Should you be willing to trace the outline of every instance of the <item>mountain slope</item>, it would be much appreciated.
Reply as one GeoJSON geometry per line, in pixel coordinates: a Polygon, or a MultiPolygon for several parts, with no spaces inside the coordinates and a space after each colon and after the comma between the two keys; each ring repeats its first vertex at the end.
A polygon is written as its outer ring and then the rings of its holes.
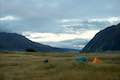
{"type": "Polygon", "coordinates": [[[0,32],[0,50],[2,51],[6,50],[4,51],[25,51],[27,49],[33,49],[37,51],[53,51],[51,52],[56,51],[56,52],[59,51],[71,51],[69,49],[65,49],[53,47],[45,45],[30,41],[30,40],[23,36],[15,33],[10,33],[0,32]]]}
{"type": "Polygon", "coordinates": [[[89,40],[83,39],[71,39],[73,40],[68,40],[57,42],[46,42],[45,44],[51,45],[54,46],[58,46],[64,48],[62,47],[72,49],[81,50],[82,49],[84,45],[86,45],[87,42],[88,44],[89,40]]]}
{"type": "Polygon", "coordinates": [[[120,50],[120,24],[116,25],[114,25],[103,30],[97,33],[93,39],[84,47],[82,51],[87,52],[94,52],[109,51],[116,51],[120,50]]]}

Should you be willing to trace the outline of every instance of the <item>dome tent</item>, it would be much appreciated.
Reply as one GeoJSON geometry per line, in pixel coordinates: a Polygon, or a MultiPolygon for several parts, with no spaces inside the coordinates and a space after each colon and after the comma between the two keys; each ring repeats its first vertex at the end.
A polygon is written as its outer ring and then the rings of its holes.
{"type": "Polygon", "coordinates": [[[85,56],[82,56],[75,58],[76,62],[80,63],[84,63],[88,62],[88,58],[85,56]]]}

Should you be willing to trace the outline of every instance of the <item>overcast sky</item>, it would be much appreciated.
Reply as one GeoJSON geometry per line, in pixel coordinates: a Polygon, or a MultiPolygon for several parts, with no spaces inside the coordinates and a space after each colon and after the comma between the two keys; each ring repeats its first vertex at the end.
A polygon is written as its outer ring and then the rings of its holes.
{"type": "Polygon", "coordinates": [[[84,47],[84,46],[96,33],[102,29],[106,28],[108,26],[119,23],[120,21],[120,0],[0,0],[0,31],[12,32],[16,32],[24,35],[28,38],[34,41],[50,45],[59,47],[78,48],[84,47]]]}

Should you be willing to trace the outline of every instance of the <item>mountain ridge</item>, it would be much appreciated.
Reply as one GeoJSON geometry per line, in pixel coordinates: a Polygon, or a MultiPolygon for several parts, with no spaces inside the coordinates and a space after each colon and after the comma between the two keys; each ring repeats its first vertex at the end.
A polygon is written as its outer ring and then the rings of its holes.
{"type": "Polygon", "coordinates": [[[93,39],[90,40],[92,41],[89,41],[87,45],[84,47],[82,51],[85,52],[96,52],[111,51],[119,51],[120,49],[120,23],[116,25],[113,25],[102,30],[95,35],[93,39]]]}
{"type": "Polygon", "coordinates": [[[25,51],[27,49],[34,49],[35,51],[39,51],[48,52],[46,51],[53,52],[60,52],[69,51],[73,51],[75,50],[62,48],[53,47],[46,45],[41,44],[36,42],[34,42],[30,40],[24,36],[16,33],[1,32],[0,33],[0,50],[3,51],[25,51]]]}

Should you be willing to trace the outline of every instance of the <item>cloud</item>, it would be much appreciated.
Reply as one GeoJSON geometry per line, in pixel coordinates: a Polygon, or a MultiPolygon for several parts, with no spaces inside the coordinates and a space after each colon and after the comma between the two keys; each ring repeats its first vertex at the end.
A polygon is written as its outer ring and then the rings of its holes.
{"type": "Polygon", "coordinates": [[[81,49],[86,45],[74,45],[72,46],[76,49],[81,49]]]}
{"type": "Polygon", "coordinates": [[[23,36],[24,35],[28,38],[36,42],[58,42],[67,40],[78,39],[89,39],[93,38],[96,33],[99,31],[97,30],[91,30],[89,31],[90,30],[86,31],[85,32],[81,34],[81,33],[72,34],[62,33],[47,33],[33,32],[23,32],[23,36]]]}
{"type": "Polygon", "coordinates": [[[117,21],[117,23],[120,22],[120,17],[109,17],[107,18],[97,18],[88,20],[88,22],[107,22],[111,24],[116,24],[117,21]]]}
{"type": "Polygon", "coordinates": [[[62,19],[61,22],[63,23],[74,22],[80,22],[84,20],[79,19],[62,19]]]}
{"type": "Polygon", "coordinates": [[[73,49],[71,48],[77,49],[81,49],[87,44],[89,40],[79,39],[71,39],[73,40],[69,40],[58,42],[44,42],[43,44],[49,45],[57,47],[65,48],[69,48],[73,49]]]}
{"type": "Polygon", "coordinates": [[[111,17],[97,18],[83,19],[65,19],[59,20],[59,22],[62,28],[65,28],[63,30],[65,31],[63,32],[70,33],[83,32],[87,30],[100,30],[112,25],[116,25],[116,24],[120,23],[120,16],[116,17],[111,17]]]}
{"type": "Polygon", "coordinates": [[[87,39],[90,38],[95,35],[96,31],[95,33],[94,31],[103,29],[113,24],[120,22],[120,13],[119,6],[120,0],[4,0],[0,0],[0,16],[4,16],[2,17],[0,17],[0,27],[2,31],[6,31],[7,28],[10,31],[19,33],[23,33],[28,31],[30,34],[27,33],[28,37],[33,40],[39,42],[43,42],[54,41],[58,42],[66,40],[81,38],[87,39]],[[90,35],[91,37],[88,36],[90,35]],[[21,19],[22,17],[22,21],[21,19]]]}
{"type": "Polygon", "coordinates": [[[19,19],[19,18],[12,16],[6,16],[4,17],[0,17],[0,21],[14,21],[19,19]]]}
{"type": "MultiPolygon", "coordinates": [[[[19,33],[20,30],[18,26],[20,26],[20,25],[21,24],[17,25],[19,22],[20,20],[21,22],[21,18],[15,16],[9,15],[10,16],[6,16],[0,17],[0,32],[7,32],[11,33],[12,32],[19,33]]],[[[23,24],[23,23],[22,22],[22,24],[23,24]]],[[[23,26],[21,26],[21,27],[22,27],[23,26]]]]}
{"type": "Polygon", "coordinates": [[[84,19],[84,17],[99,16],[118,16],[120,13],[120,9],[119,11],[120,4],[119,6],[120,1],[118,0],[99,0],[101,1],[95,0],[73,0],[75,1],[71,0],[58,0],[60,1],[56,0],[23,0],[25,1],[17,0],[0,0],[0,6],[1,4],[0,11],[1,9],[0,14],[2,15],[13,14],[17,15],[22,16],[25,18],[36,18],[34,17],[38,18],[39,16],[39,18],[43,17],[50,18],[71,18],[78,17],[76,18],[80,17],[79,18],[83,17],[84,19]],[[106,6],[112,6],[112,8],[106,8],[106,6]],[[103,12],[105,13],[102,13],[103,12]]]}
{"type": "Polygon", "coordinates": [[[28,38],[29,39],[36,42],[52,46],[57,47],[66,48],[81,49],[87,44],[90,39],[94,37],[94,35],[99,31],[97,30],[88,30],[82,33],[76,33],[72,34],[66,33],[48,33],[34,32],[23,32],[22,34],[28,38]]]}
{"type": "Polygon", "coordinates": [[[107,17],[103,18],[105,17],[101,18],[97,18],[85,19],[63,19],[59,21],[62,23],[68,23],[73,22],[71,23],[78,22],[82,22],[80,23],[85,22],[89,22],[87,23],[94,22],[107,22],[111,23],[118,22],[119,21],[120,23],[120,16],[116,17],[112,16],[114,17],[107,17]]]}

